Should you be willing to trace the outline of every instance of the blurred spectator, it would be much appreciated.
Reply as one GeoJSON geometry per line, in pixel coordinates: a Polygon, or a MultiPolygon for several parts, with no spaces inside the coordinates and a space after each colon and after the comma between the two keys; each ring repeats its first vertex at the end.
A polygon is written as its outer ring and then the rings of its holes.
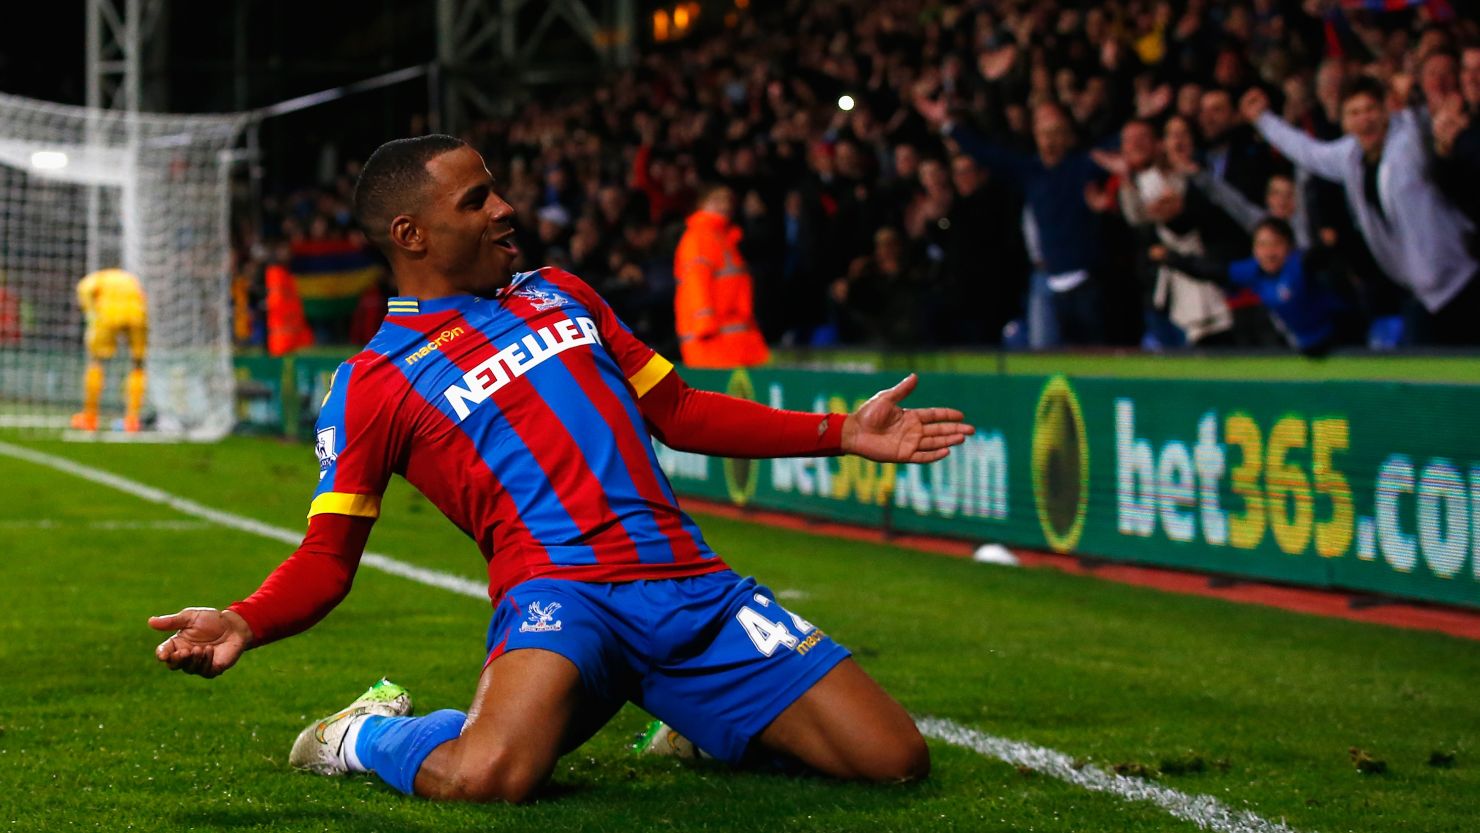
{"type": "Polygon", "coordinates": [[[1250,289],[1260,297],[1292,347],[1308,355],[1324,355],[1343,338],[1344,306],[1338,295],[1329,289],[1331,277],[1323,271],[1327,251],[1308,252],[1295,247],[1293,233],[1287,221],[1271,217],[1258,222],[1254,233],[1252,257],[1229,264],[1179,252],[1162,245],[1153,246],[1150,258],[1184,274],[1223,285],[1250,289]]]}
{"type": "Polygon", "coordinates": [[[1254,228],[1268,216],[1282,220],[1291,226],[1296,244],[1299,248],[1308,249],[1314,244],[1307,221],[1302,192],[1292,177],[1281,174],[1271,176],[1266,184],[1263,205],[1255,204],[1230,184],[1199,170],[1190,177],[1190,182],[1205,193],[1212,202],[1252,235],[1254,228]]]}
{"type": "MultiPolygon", "coordinates": [[[[1480,222],[1480,45],[1467,47],[1460,55],[1459,69],[1452,90],[1447,80],[1431,81],[1424,88],[1425,99],[1430,102],[1432,139],[1435,156],[1434,178],[1444,189],[1445,194],[1464,211],[1472,222],[1480,222]]],[[[1432,70],[1436,62],[1432,60],[1424,65],[1432,70]]]]}
{"type": "Polygon", "coordinates": [[[633,159],[632,184],[646,195],[652,222],[659,223],[681,216],[693,202],[693,194],[684,181],[683,169],[676,160],[662,158],[654,159],[654,146],[658,128],[654,117],[640,113],[638,129],[642,137],[642,142],[633,159]]]}
{"type": "Polygon", "coordinates": [[[1037,154],[1021,154],[980,136],[969,128],[949,118],[945,104],[922,94],[915,101],[922,116],[990,171],[1011,181],[1025,197],[1024,224],[1030,228],[1024,233],[1033,270],[1027,309],[1030,345],[1036,348],[1100,343],[1104,327],[1098,303],[1098,291],[1092,275],[1098,253],[1099,218],[1087,203],[1086,193],[1102,175],[1086,151],[1076,151],[1073,126],[1064,107],[1049,101],[1034,107],[1032,131],[1037,154]]]}
{"type": "Polygon", "coordinates": [[[938,332],[942,341],[950,328],[960,299],[952,296],[947,290],[955,287],[950,274],[947,258],[956,241],[963,236],[955,233],[951,215],[957,200],[950,172],[941,160],[930,157],[919,164],[917,189],[905,212],[905,227],[910,245],[923,272],[921,287],[930,294],[924,310],[930,321],[928,328],[934,337],[938,332]]]}
{"type": "Polygon", "coordinates": [[[1197,122],[1203,139],[1202,166],[1212,179],[1225,182],[1238,190],[1247,199],[1257,201],[1263,198],[1264,186],[1273,171],[1268,150],[1257,143],[1250,125],[1238,123],[1233,99],[1230,90],[1222,87],[1206,90],[1200,97],[1197,122]]]}
{"type": "Polygon", "coordinates": [[[535,212],[537,247],[528,254],[534,263],[543,264],[547,263],[564,267],[569,267],[571,260],[567,245],[571,222],[571,214],[562,204],[555,202],[540,208],[535,212]]]}
{"type": "Polygon", "coordinates": [[[971,156],[960,152],[950,159],[951,181],[956,195],[948,215],[951,237],[945,253],[944,286],[931,296],[936,306],[929,318],[934,330],[926,341],[950,344],[995,344],[1001,340],[1004,326],[1021,316],[1029,269],[1018,223],[1022,212],[1021,202],[1007,185],[981,168],[971,156]]]}
{"type": "Polygon", "coordinates": [[[922,342],[923,307],[929,297],[923,270],[909,262],[903,236],[897,229],[886,227],[875,232],[873,251],[856,259],[850,266],[847,275],[833,283],[832,294],[840,309],[841,328],[849,340],[880,347],[915,348],[922,342]]]}
{"type": "Polygon", "coordinates": [[[921,162],[919,150],[914,144],[905,142],[895,146],[892,155],[892,172],[881,180],[876,193],[883,206],[884,221],[891,225],[902,226],[905,218],[905,212],[912,201],[918,188],[919,169],[921,162]]]}
{"type": "Polygon", "coordinates": [[[1421,320],[1421,329],[1434,344],[1480,344],[1480,331],[1474,324],[1480,317],[1480,282],[1476,281],[1477,262],[1466,248],[1474,227],[1426,176],[1425,147],[1415,111],[1406,108],[1390,117],[1384,106],[1384,88],[1373,79],[1358,79],[1342,94],[1341,113],[1344,138],[1322,143],[1268,112],[1268,99],[1260,89],[1247,92],[1241,105],[1246,118],[1290,160],[1316,175],[1343,184],[1349,205],[1374,256],[1388,274],[1412,290],[1428,314],[1421,320]]]}
{"type": "MultiPolygon", "coordinates": [[[[1217,302],[1224,290],[1146,259],[1150,243],[1228,264],[1248,257],[1252,225],[1270,216],[1291,222],[1299,250],[1324,252],[1319,263],[1350,310],[1379,323],[1421,299],[1433,317],[1432,337],[1452,342],[1475,292],[1467,246],[1480,201],[1480,0],[1401,4],[1208,0],[1028,3],[1021,0],[817,0],[751,4],[679,41],[651,46],[635,64],[594,86],[526,100],[507,118],[474,124],[464,136],[481,149],[511,206],[526,269],[548,261],[566,265],[602,292],[641,339],[675,350],[675,253],[703,182],[724,182],[734,193],[739,252],[754,283],[754,317],[769,343],[824,346],[857,339],[899,345],[992,345],[1005,331],[1032,345],[1135,343],[1146,329],[1148,346],[1229,341],[1245,347],[1276,338],[1265,305],[1251,289],[1227,295],[1235,326],[1225,331],[1217,302]],[[1342,88],[1361,79],[1375,86],[1376,118],[1395,111],[1374,165],[1357,163],[1373,187],[1315,171],[1285,145],[1279,154],[1234,104],[1251,88],[1277,95],[1275,111],[1300,143],[1345,142],[1342,88]],[[919,290],[903,320],[886,325],[862,310],[905,285],[919,290]],[[1111,150],[1118,134],[1125,148],[1108,173],[1089,160],[1088,147],[1111,150]]],[[[260,318],[263,270],[279,241],[348,240],[348,205],[356,163],[349,161],[313,186],[271,193],[249,212],[262,220],[236,234],[246,304],[260,318]]],[[[359,137],[362,146],[318,154],[325,164],[367,151],[385,137],[359,137]]]]}
{"type": "MultiPolygon", "coordinates": [[[[1187,171],[1175,168],[1167,157],[1159,158],[1154,128],[1144,121],[1131,121],[1121,131],[1121,154],[1096,153],[1096,161],[1122,178],[1118,192],[1120,209],[1132,228],[1150,228],[1158,247],[1182,256],[1200,257],[1206,254],[1199,229],[1185,222],[1182,207],[1187,189],[1187,171]]],[[[1188,276],[1173,264],[1157,263],[1154,268],[1154,281],[1147,306],[1146,345],[1152,348],[1188,344],[1204,346],[1228,341],[1234,320],[1220,289],[1188,276]]]]}

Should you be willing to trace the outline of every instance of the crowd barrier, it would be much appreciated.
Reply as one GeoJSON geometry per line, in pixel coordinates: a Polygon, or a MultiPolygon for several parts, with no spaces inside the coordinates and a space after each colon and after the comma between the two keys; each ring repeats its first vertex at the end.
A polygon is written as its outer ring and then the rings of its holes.
{"type": "MultiPolygon", "coordinates": [[[[1240,577],[1480,608],[1480,387],[1382,382],[1243,382],[924,373],[909,405],[947,404],[962,410],[977,432],[947,459],[930,465],[879,464],[853,457],[735,461],[657,447],[657,456],[678,494],[868,526],[1240,577]]],[[[848,411],[900,377],[895,373],[769,368],[746,371],[684,370],[690,384],[800,411],[848,411]]],[[[243,428],[307,439],[336,360],[302,356],[290,360],[239,359],[237,372],[244,391],[239,414],[243,428]]]]}

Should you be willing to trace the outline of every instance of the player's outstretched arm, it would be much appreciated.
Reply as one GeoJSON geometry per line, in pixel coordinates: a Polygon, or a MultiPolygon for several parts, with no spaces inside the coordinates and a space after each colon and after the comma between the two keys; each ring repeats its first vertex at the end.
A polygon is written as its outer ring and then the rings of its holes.
{"type": "Polygon", "coordinates": [[[268,577],[253,595],[222,610],[200,607],[187,608],[173,615],[152,617],[148,625],[159,631],[178,630],[155,650],[157,658],[173,669],[213,678],[231,667],[245,650],[302,632],[323,618],[348,594],[373,523],[374,518],[320,513],[310,518],[308,530],[300,547],[268,577]]]}
{"type": "Polygon", "coordinates": [[[184,609],[174,614],[155,616],[149,619],[149,627],[162,631],[177,631],[155,649],[156,657],[173,669],[209,678],[217,676],[231,667],[252,643],[254,635],[245,620],[233,611],[196,607],[184,609]]]}
{"type": "Polygon", "coordinates": [[[964,421],[964,414],[959,410],[939,407],[912,409],[903,408],[900,404],[918,385],[918,376],[911,374],[894,386],[877,393],[844,420],[841,439],[842,451],[880,462],[913,463],[930,463],[948,456],[950,447],[961,444],[975,429],[964,421]]]}
{"type": "Polygon", "coordinates": [[[882,462],[932,462],[947,456],[950,447],[960,443],[975,430],[962,422],[962,412],[946,408],[904,409],[899,404],[918,384],[913,374],[892,388],[878,393],[852,414],[820,414],[776,409],[756,402],[688,387],[675,372],[670,372],[638,401],[653,435],[674,449],[718,456],[753,458],[796,456],[827,456],[852,453],[882,462]]]}

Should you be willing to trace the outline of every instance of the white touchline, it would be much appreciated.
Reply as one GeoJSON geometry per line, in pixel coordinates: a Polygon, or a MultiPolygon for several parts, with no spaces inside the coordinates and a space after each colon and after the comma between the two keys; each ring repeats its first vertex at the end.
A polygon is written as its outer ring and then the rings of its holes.
{"type": "MultiPolygon", "coordinates": [[[[1141,779],[1117,775],[1090,765],[1076,767],[1072,757],[1049,748],[992,736],[944,719],[926,716],[915,719],[922,734],[1018,766],[1023,766],[1092,791],[1110,793],[1128,801],[1147,801],[1201,828],[1227,833],[1298,833],[1294,829],[1249,812],[1231,809],[1211,796],[1184,793],[1141,779]]],[[[301,533],[212,508],[126,478],[61,457],[0,442],[0,454],[64,472],[210,522],[292,545],[300,543],[301,533]]],[[[469,597],[487,599],[486,585],[447,573],[418,567],[383,555],[366,552],[361,563],[378,570],[469,597]]]]}
{"type": "MultiPolygon", "coordinates": [[[[64,458],[0,442],[0,454],[57,470],[121,491],[149,502],[164,505],[182,513],[223,526],[295,546],[302,542],[302,533],[268,524],[235,514],[214,509],[139,482],[64,458]]],[[[488,600],[488,592],[485,584],[450,574],[418,567],[381,554],[366,552],[360,562],[365,566],[473,598],[488,600]]]]}
{"type": "Polygon", "coordinates": [[[1229,833],[1297,833],[1294,829],[1278,822],[1270,821],[1248,811],[1232,809],[1211,796],[1184,793],[1143,779],[1118,775],[1091,765],[1076,766],[1073,758],[1056,750],[986,734],[945,719],[924,716],[915,719],[922,734],[1014,765],[1028,768],[1092,791],[1110,793],[1128,801],[1145,801],[1155,804],[1174,816],[1191,822],[1200,828],[1229,833]]]}
{"type": "Polygon", "coordinates": [[[43,518],[44,519],[0,520],[0,529],[83,529],[94,531],[172,530],[177,531],[213,529],[215,525],[199,520],[100,520],[86,521],[43,518]]]}

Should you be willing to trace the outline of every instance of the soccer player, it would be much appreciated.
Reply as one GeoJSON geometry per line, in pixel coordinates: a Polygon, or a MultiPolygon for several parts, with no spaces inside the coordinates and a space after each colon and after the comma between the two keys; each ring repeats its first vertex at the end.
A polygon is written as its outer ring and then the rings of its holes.
{"type": "Polygon", "coordinates": [[[303,631],[346,595],[390,475],[399,472],[475,541],[487,562],[493,613],[487,637],[488,657],[469,711],[443,710],[412,719],[405,691],[382,680],[351,706],[304,729],[289,755],[292,765],[325,774],[370,770],[401,792],[439,799],[522,801],[549,776],[559,756],[583,743],[628,700],[649,711],[712,756],[735,764],[757,755],[793,759],[834,777],[895,781],[924,777],[930,765],[926,746],[907,713],[822,631],[781,607],[770,590],[731,571],[680,508],[651,448],[652,435],[675,448],[726,456],[859,454],[880,461],[924,463],[941,459],[972,430],[955,409],[899,407],[916,382],[913,375],[846,416],[783,411],[687,387],[668,361],[635,338],[594,291],[572,275],[550,268],[514,274],[513,210],[499,195],[479,153],[458,139],[430,135],[384,144],[365,163],[354,195],[356,219],[390,259],[400,293],[367,349],[338,368],[318,424],[320,476],[302,546],[249,598],[221,610],[197,607],[149,620],[154,629],[176,631],[155,652],[171,668],[210,677],[226,671],[247,649],[303,631]]]}
{"type": "Polygon", "coordinates": [[[100,399],[105,385],[104,362],[114,356],[119,337],[127,338],[133,365],[124,385],[125,403],[124,431],[137,432],[140,427],[140,413],[146,385],[144,365],[147,343],[147,309],[145,295],[137,277],[121,268],[107,268],[85,275],[77,285],[77,297],[87,324],[85,339],[88,361],[84,377],[84,409],[72,417],[71,424],[75,430],[97,431],[100,399]]]}

